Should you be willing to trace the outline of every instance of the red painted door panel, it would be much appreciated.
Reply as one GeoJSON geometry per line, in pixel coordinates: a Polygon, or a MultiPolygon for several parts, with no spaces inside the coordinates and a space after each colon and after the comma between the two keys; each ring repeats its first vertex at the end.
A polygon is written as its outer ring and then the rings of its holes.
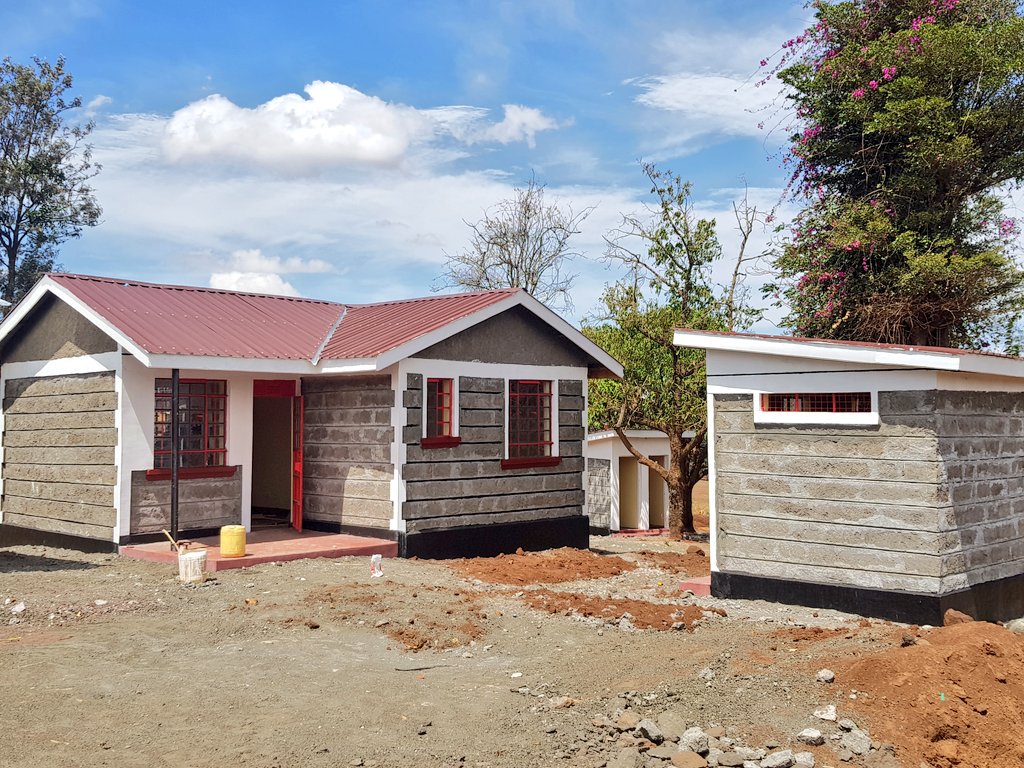
{"type": "Polygon", "coordinates": [[[303,437],[304,415],[304,400],[302,396],[293,397],[293,428],[292,451],[292,501],[291,524],[298,531],[302,531],[303,483],[303,437]]]}

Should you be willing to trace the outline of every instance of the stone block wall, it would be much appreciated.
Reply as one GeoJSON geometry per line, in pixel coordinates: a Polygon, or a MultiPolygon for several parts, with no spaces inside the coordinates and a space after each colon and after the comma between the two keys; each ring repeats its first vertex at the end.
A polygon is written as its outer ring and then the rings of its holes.
{"type": "Polygon", "coordinates": [[[610,530],[611,514],[611,462],[606,459],[589,458],[587,462],[588,478],[587,509],[591,528],[603,530],[610,530]]]}
{"type": "Polygon", "coordinates": [[[389,375],[305,378],[301,381],[305,405],[303,498],[303,520],[336,525],[389,529],[394,507],[391,498],[391,482],[394,475],[391,452],[394,429],[391,424],[391,410],[395,399],[389,375]]]}
{"type": "Polygon", "coordinates": [[[943,592],[949,592],[1024,573],[1024,394],[1015,393],[938,391],[934,393],[938,447],[948,487],[948,499],[942,510],[942,528],[955,538],[957,547],[943,554],[943,592]]]}
{"type": "Polygon", "coordinates": [[[459,378],[459,417],[461,445],[450,448],[424,448],[419,445],[422,430],[423,376],[409,373],[405,395],[406,421],[403,438],[408,449],[403,474],[407,490],[402,512],[409,533],[457,527],[542,520],[582,514],[584,501],[582,448],[584,433],[582,418],[584,381],[560,380],[558,386],[559,465],[550,467],[503,469],[505,388],[504,380],[496,378],[464,377],[459,378]]]}
{"type": "Polygon", "coordinates": [[[41,531],[111,541],[115,524],[114,491],[116,476],[114,457],[116,443],[115,412],[117,406],[114,373],[16,379],[8,380],[4,394],[4,485],[3,508],[5,523],[41,531]]]}
{"type": "Polygon", "coordinates": [[[943,510],[948,507],[949,490],[936,432],[935,392],[879,392],[880,426],[868,427],[754,425],[752,395],[714,395],[718,570],[765,577],[939,595],[952,566],[949,556],[960,548],[960,536],[943,525],[943,510]]]}
{"type": "MultiPolygon", "coordinates": [[[[243,468],[237,465],[233,476],[213,478],[179,478],[178,529],[183,532],[240,524],[243,468]]],[[[170,480],[147,480],[145,471],[133,471],[131,475],[131,506],[130,531],[131,535],[156,533],[170,526],[170,480]]]]}

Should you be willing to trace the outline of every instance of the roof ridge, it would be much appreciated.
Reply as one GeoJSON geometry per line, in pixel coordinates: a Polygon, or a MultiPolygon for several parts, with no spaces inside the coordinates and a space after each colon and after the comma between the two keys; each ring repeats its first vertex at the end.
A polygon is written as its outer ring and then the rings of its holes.
{"type": "Polygon", "coordinates": [[[382,306],[441,300],[474,296],[495,295],[512,295],[524,291],[523,288],[511,288],[483,290],[433,295],[366,303],[350,303],[345,306],[349,308],[377,307],[382,306]]]}
{"type": "Polygon", "coordinates": [[[292,296],[205,287],[163,283],[154,283],[132,279],[124,279],[101,276],[67,273],[49,272],[45,276],[60,282],[68,279],[97,282],[125,286],[162,289],[247,297],[254,297],[333,306],[345,307],[350,305],[334,301],[296,296],[292,296]]]}

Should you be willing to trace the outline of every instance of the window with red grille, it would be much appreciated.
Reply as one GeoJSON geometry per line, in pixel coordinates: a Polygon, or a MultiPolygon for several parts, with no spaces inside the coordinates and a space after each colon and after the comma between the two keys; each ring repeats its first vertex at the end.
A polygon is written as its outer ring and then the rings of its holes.
{"type": "Polygon", "coordinates": [[[511,380],[509,384],[508,446],[510,459],[525,459],[550,457],[552,453],[552,423],[551,382],[534,380],[511,380]]]}
{"type": "MultiPolygon", "coordinates": [[[[226,382],[222,380],[184,380],[179,381],[179,406],[178,413],[179,435],[179,466],[183,468],[210,467],[220,467],[226,465],[226,382]]],[[[157,379],[155,387],[154,463],[155,469],[171,469],[171,425],[172,415],[170,379],[157,379]]]]}
{"type": "Polygon", "coordinates": [[[871,397],[869,392],[855,392],[853,393],[774,393],[762,395],[762,411],[769,412],[839,413],[871,413],[871,397]]]}
{"type": "Polygon", "coordinates": [[[426,411],[426,438],[450,437],[453,433],[452,428],[452,401],[453,379],[429,378],[427,382],[426,411]]]}

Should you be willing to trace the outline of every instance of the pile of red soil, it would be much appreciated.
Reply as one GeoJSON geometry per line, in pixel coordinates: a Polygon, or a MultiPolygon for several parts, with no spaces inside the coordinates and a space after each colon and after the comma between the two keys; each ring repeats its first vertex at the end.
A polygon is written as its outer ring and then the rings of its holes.
{"type": "Polygon", "coordinates": [[[847,706],[857,709],[869,726],[872,738],[896,744],[903,764],[916,766],[922,760],[934,768],[1019,768],[1024,765],[1024,636],[1016,635],[993,623],[971,622],[921,633],[918,644],[889,650],[835,666],[841,687],[869,693],[867,700],[849,701],[847,706]]]}
{"type": "Polygon", "coordinates": [[[703,618],[704,610],[710,610],[724,616],[725,612],[720,609],[704,609],[695,605],[682,606],[627,599],[607,599],[578,594],[539,589],[530,591],[522,595],[522,599],[533,608],[556,614],[573,614],[606,620],[618,620],[628,613],[630,623],[635,627],[643,629],[670,630],[676,622],[681,622],[686,630],[692,631],[695,622],[703,618]]]}
{"type": "Polygon", "coordinates": [[[580,580],[608,578],[635,569],[637,565],[619,557],[598,555],[586,550],[563,548],[539,553],[524,553],[520,551],[511,555],[501,555],[490,558],[473,558],[445,561],[445,564],[464,576],[489,583],[516,585],[527,585],[541,583],[558,583],[580,580]]]}
{"type": "Polygon", "coordinates": [[[639,556],[650,565],[680,575],[695,577],[707,576],[711,573],[709,560],[704,554],[668,552],[643,552],[639,556]]]}

